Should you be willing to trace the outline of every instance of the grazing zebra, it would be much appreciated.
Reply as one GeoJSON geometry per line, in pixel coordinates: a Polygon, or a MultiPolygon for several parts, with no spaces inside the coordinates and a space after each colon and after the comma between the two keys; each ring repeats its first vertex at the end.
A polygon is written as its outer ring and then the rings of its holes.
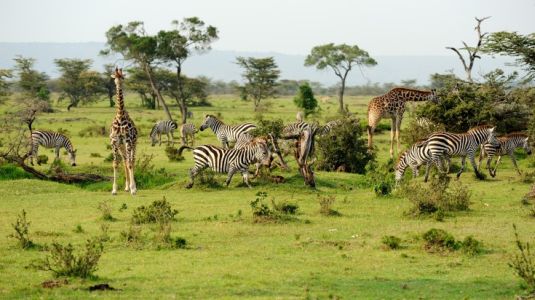
{"type": "Polygon", "coordinates": [[[233,176],[237,172],[242,172],[243,180],[250,189],[248,167],[252,164],[258,162],[265,165],[269,165],[270,154],[268,145],[265,141],[253,140],[251,143],[244,147],[237,149],[226,149],[211,145],[203,145],[198,147],[192,148],[188,146],[183,146],[179,148],[178,152],[181,156],[183,149],[193,149],[193,154],[195,163],[194,167],[190,169],[190,175],[191,181],[185,188],[191,188],[194,183],[194,177],[202,170],[208,167],[214,171],[220,173],[227,173],[226,185],[228,186],[233,176]]]}
{"type": "Polygon", "coordinates": [[[473,167],[475,173],[478,178],[482,178],[475,163],[474,156],[480,145],[486,143],[497,143],[494,131],[495,127],[484,125],[472,128],[465,133],[459,134],[444,132],[439,132],[431,134],[421,146],[428,148],[431,154],[431,161],[436,164],[441,172],[443,170],[441,158],[448,156],[461,156],[462,165],[460,170],[457,174],[458,179],[464,170],[466,162],[466,157],[468,157],[473,167]]]}
{"type": "MultiPolygon", "coordinates": [[[[276,155],[279,159],[282,168],[286,168],[287,166],[282,156],[282,153],[279,146],[274,137],[270,133],[269,139],[264,137],[259,137],[255,139],[250,133],[245,133],[240,135],[234,146],[235,149],[239,149],[245,147],[255,140],[261,140],[268,144],[270,151],[271,155],[270,156],[268,168],[271,169],[271,165],[276,155]]],[[[262,164],[258,161],[256,164],[256,169],[253,178],[257,177],[259,174],[260,168],[262,164]]]]}
{"type": "Polygon", "coordinates": [[[282,132],[282,136],[292,136],[301,134],[303,131],[309,128],[313,129],[317,129],[318,125],[315,123],[310,124],[305,122],[295,122],[287,125],[283,128],[282,132]]]}
{"type": "Polygon", "coordinates": [[[59,159],[59,152],[60,148],[64,147],[69,154],[69,158],[72,166],[76,166],[75,159],[76,155],[76,151],[73,146],[69,138],[62,134],[56,132],[36,130],[31,132],[31,149],[29,154],[30,160],[31,165],[34,165],[33,160],[34,158],[37,159],[39,145],[48,148],[55,148],[55,159],[59,159]]]}
{"type": "Polygon", "coordinates": [[[167,120],[163,120],[165,121],[160,121],[155,124],[152,129],[150,133],[150,137],[152,142],[152,146],[156,146],[155,145],[159,140],[159,144],[161,147],[161,135],[166,133],[168,140],[167,142],[169,146],[169,143],[174,144],[174,140],[173,133],[178,127],[177,123],[175,121],[167,120]]]}
{"type": "Polygon", "coordinates": [[[488,156],[487,163],[487,167],[491,176],[495,178],[498,164],[499,164],[502,156],[507,155],[510,157],[516,170],[519,175],[522,175],[517,165],[516,160],[514,153],[515,149],[520,147],[524,149],[529,156],[532,152],[529,142],[529,138],[526,134],[518,133],[511,133],[503,137],[498,137],[498,144],[487,143],[481,146],[481,154],[480,152],[478,167],[481,163],[481,161],[486,154],[488,156]],[[491,168],[491,163],[492,159],[495,155],[499,155],[495,166],[493,171],[491,168]]]}
{"type": "Polygon", "coordinates": [[[319,132],[320,135],[325,135],[329,133],[333,128],[343,124],[343,120],[339,119],[338,120],[334,120],[326,123],[325,125],[320,127],[319,132]]]}
{"type": "MultiPolygon", "coordinates": [[[[398,161],[395,167],[395,176],[396,182],[399,182],[402,178],[407,168],[410,167],[412,171],[413,179],[419,175],[419,167],[424,164],[426,164],[426,173],[425,178],[429,177],[428,176],[432,161],[432,157],[430,152],[428,148],[423,146],[426,140],[422,140],[417,142],[399,156],[398,161]]],[[[448,171],[449,169],[450,162],[449,160],[449,156],[445,156],[448,171]]]]}
{"type": "Polygon", "coordinates": [[[192,145],[190,146],[194,146],[194,142],[195,134],[197,130],[194,124],[190,124],[188,123],[180,126],[180,129],[182,144],[185,145],[188,143],[188,136],[192,145]]]}
{"type": "Polygon", "coordinates": [[[202,131],[209,127],[216,135],[218,139],[222,144],[225,149],[229,149],[229,143],[235,142],[242,133],[248,132],[256,128],[255,124],[249,123],[245,123],[238,125],[230,126],[225,124],[213,115],[207,114],[209,115],[205,115],[205,119],[203,123],[200,127],[200,131],[202,131]]]}

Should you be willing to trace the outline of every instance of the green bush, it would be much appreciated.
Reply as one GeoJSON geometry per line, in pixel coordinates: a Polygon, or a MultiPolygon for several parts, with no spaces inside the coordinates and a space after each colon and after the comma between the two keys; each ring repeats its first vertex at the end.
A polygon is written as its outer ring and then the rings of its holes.
{"type": "Polygon", "coordinates": [[[395,236],[390,235],[388,236],[383,236],[382,241],[382,243],[386,249],[394,250],[402,248],[401,247],[401,239],[395,236]]]}
{"type": "Polygon", "coordinates": [[[107,201],[103,201],[99,203],[98,208],[101,212],[102,216],[102,220],[107,221],[115,221],[115,219],[112,215],[112,208],[109,202],[107,201]]]}
{"type": "Polygon", "coordinates": [[[431,252],[436,252],[451,251],[458,250],[462,244],[456,241],[452,235],[441,229],[437,229],[433,228],[426,232],[422,236],[425,242],[424,247],[426,251],[431,252]]]}
{"type": "Polygon", "coordinates": [[[18,240],[19,246],[23,249],[30,249],[35,247],[37,245],[29,238],[29,228],[30,222],[26,218],[26,214],[25,210],[22,210],[21,214],[18,215],[16,221],[12,226],[15,232],[9,236],[18,240]]]}
{"type": "Polygon", "coordinates": [[[268,222],[290,221],[296,219],[290,215],[294,215],[298,209],[298,205],[290,203],[284,202],[277,204],[274,199],[271,200],[272,206],[271,208],[265,201],[267,197],[267,192],[257,192],[255,200],[251,201],[250,204],[252,210],[253,218],[253,222],[257,223],[268,222]]]}
{"type": "Polygon", "coordinates": [[[133,225],[132,224],[127,228],[129,229],[121,231],[120,236],[122,240],[125,244],[126,246],[133,247],[138,249],[142,248],[143,244],[144,244],[142,232],[142,228],[141,226],[133,225]]]}
{"type": "Polygon", "coordinates": [[[336,198],[334,195],[325,196],[321,197],[318,194],[318,200],[320,207],[320,214],[324,215],[325,216],[340,216],[341,214],[337,211],[333,209],[333,206],[335,202],[336,198]]]}
{"type": "Polygon", "coordinates": [[[480,254],[483,252],[483,243],[480,241],[471,236],[467,236],[461,243],[462,247],[462,252],[468,255],[473,256],[480,254]]]}
{"type": "Polygon", "coordinates": [[[390,195],[395,187],[394,162],[391,158],[386,163],[379,166],[376,165],[374,161],[367,166],[367,171],[369,180],[372,186],[375,193],[378,197],[390,195]]]}
{"type": "Polygon", "coordinates": [[[296,106],[304,110],[305,117],[315,112],[318,107],[318,103],[309,84],[305,82],[304,84],[300,85],[297,94],[293,100],[296,106]]]}
{"type": "Polygon", "coordinates": [[[33,175],[30,174],[26,172],[21,168],[12,164],[8,164],[7,163],[3,164],[0,164],[0,180],[11,180],[22,179],[33,178],[33,175]]]}
{"type": "Polygon", "coordinates": [[[445,131],[445,126],[441,124],[432,123],[428,124],[418,124],[417,120],[413,118],[409,123],[401,132],[401,139],[404,143],[410,147],[417,142],[428,137],[430,135],[435,132],[441,131],[445,131]]]}
{"type": "Polygon", "coordinates": [[[517,276],[524,280],[530,292],[535,292],[535,255],[531,254],[530,244],[527,242],[525,243],[521,241],[518,234],[516,225],[513,224],[515,239],[516,248],[518,249],[518,253],[512,258],[508,264],[514,271],[517,276]]]}
{"type": "Polygon", "coordinates": [[[143,206],[138,207],[133,211],[132,220],[131,220],[133,224],[154,223],[165,223],[170,221],[175,220],[175,216],[178,214],[178,210],[171,208],[170,204],[166,200],[164,196],[162,200],[157,200],[147,207],[143,206]]]}
{"type": "Polygon", "coordinates": [[[105,137],[109,135],[109,131],[107,126],[95,125],[91,125],[81,130],[78,135],[81,137],[105,137]]]}
{"type": "Polygon", "coordinates": [[[185,159],[182,155],[180,155],[177,149],[173,147],[169,146],[165,148],[165,152],[170,162],[176,162],[181,161],[185,159]]]}
{"type": "Polygon", "coordinates": [[[339,126],[334,127],[329,133],[317,138],[316,149],[318,159],[316,163],[318,169],[328,171],[343,171],[353,173],[365,174],[365,168],[368,163],[374,159],[374,156],[368,151],[366,138],[362,127],[357,119],[345,118],[339,126]]]}

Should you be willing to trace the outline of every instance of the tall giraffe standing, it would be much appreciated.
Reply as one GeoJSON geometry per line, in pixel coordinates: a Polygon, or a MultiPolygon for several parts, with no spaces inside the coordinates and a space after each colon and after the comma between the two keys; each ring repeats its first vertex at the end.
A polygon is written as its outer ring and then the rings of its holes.
{"type": "Polygon", "coordinates": [[[368,105],[368,125],[367,129],[368,135],[368,148],[372,149],[372,137],[375,129],[380,120],[384,117],[390,117],[392,121],[391,134],[390,157],[392,158],[394,153],[393,149],[394,137],[397,139],[397,149],[399,152],[400,144],[399,137],[400,127],[405,109],[405,103],[408,101],[432,101],[437,103],[439,100],[434,89],[430,91],[426,91],[404,88],[394,88],[384,95],[373,98],[368,105]]]}
{"type": "Polygon", "coordinates": [[[133,196],[137,190],[134,175],[134,170],[136,149],[137,135],[138,133],[134,123],[130,117],[124,107],[124,100],[122,86],[124,78],[122,69],[116,68],[114,74],[111,75],[115,82],[116,90],[116,114],[112,123],[110,133],[110,137],[113,154],[113,183],[112,194],[116,196],[117,190],[117,185],[116,181],[117,177],[118,155],[120,155],[124,164],[125,170],[125,191],[129,191],[133,196]]]}

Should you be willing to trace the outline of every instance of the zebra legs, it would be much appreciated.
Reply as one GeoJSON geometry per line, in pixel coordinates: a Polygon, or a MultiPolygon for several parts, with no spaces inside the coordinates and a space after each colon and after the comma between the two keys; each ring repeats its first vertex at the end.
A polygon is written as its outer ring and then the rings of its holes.
{"type": "MultiPolygon", "coordinates": [[[[461,168],[458,172],[457,174],[457,178],[459,178],[464,171],[466,163],[466,156],[462,156],[461,159],[461,168]]],[[[477,168],[476,171],[477,173],[477,168]]]]}
{"type": "Polygon", "coordinates": [[[190,169],[190,177],[191,181],[185,187],[188,189],[192,187],[193,187],[194,183],[194,177],[203,169],[205,168],[201,167],[198,167],[197,165],[190,169]]]}
{"type": "MultiPolygon", "coordinates": [[[[493,157],[489,156],[488,155],[487,162],[487,168],[489,172],[489,174],[493,177],[495,177],[496,173],[495,175],[495,170],[493,171],[491,167],[491,162],[493,157]]],[[[498,160],[501,158],[500,156],[498,160]]]]}
{"type": "MultiPolygon", "coordinates": [[[[515,154],[511,152],[510,154],[509,152],[509,155],[518,174],[519,175],[521,175],[521,171],[520,171],[516,161],[516,159],[514,155],[515,154]]],[[[494,172],[496,175],[496,170],[494,172]]],[[[502,156],[498,157],[501,158],[501,157],[502,156]]],[[[497,164],[496,167],[497,169],[497,164]]]]}

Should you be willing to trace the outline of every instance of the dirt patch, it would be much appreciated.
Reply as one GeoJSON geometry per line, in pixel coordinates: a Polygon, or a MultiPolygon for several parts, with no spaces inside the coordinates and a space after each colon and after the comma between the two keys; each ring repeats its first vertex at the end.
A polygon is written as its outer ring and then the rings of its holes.
{"type": "Polygon", "coordinates": [[[61,287],[61,286],[69,284],[67,279],[59,279],[57,280],[49,280],[42,282],[41,286],[44,288],[49,288],[49,289],[61,287]]]}

